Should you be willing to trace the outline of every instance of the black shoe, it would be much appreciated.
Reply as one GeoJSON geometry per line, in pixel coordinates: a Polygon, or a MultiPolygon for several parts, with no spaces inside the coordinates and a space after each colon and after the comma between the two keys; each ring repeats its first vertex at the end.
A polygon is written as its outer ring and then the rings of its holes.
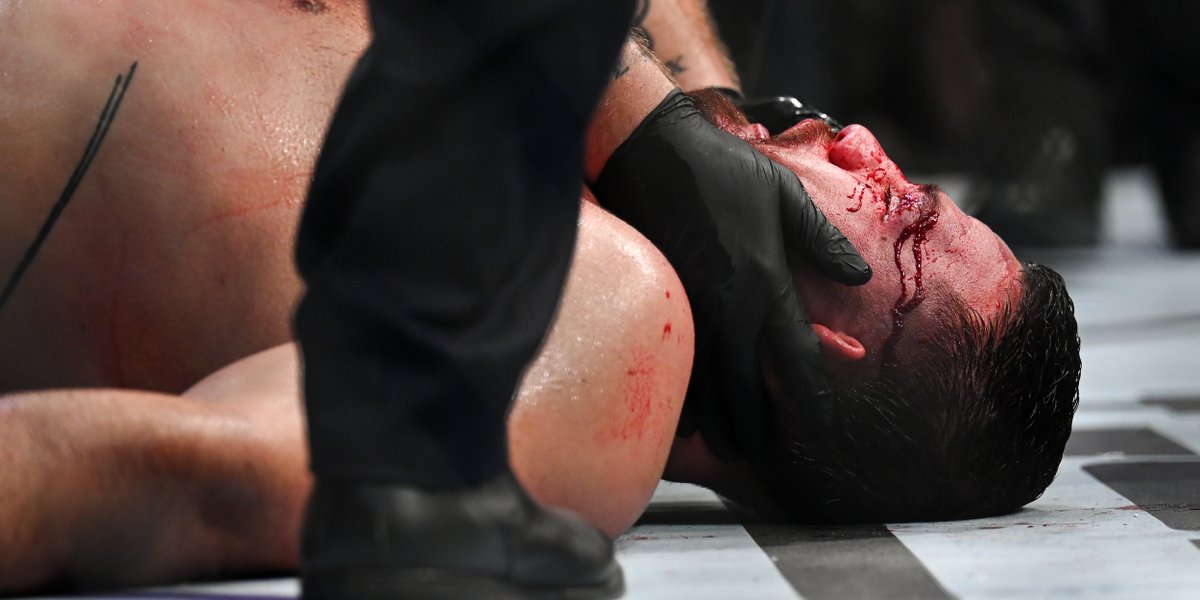
{"type": "Polygon", "coordinates": [[[304,600],[389,600],[407,598],[523,599],[528,598],[598,599],[619,597],[624,591],[622,573],[613,556],[612,543],[604,535],[574,515],[543,508],[531,500],[509,472],[475,488],[431,491],[409,487],[328,482],[318,479],[309,504],[304,533],[301,574],[304,600]]]}

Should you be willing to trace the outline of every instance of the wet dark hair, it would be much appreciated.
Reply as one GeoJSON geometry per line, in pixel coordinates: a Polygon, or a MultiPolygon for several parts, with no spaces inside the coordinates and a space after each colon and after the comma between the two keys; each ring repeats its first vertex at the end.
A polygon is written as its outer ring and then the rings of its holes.
{"type": "MultiPolygon", "coordinates": [[[[1080,345],[1073,305],[1060,275],[1047,267],[1026,262],[1021,274],[1022,298],[990,323],[955,298],[931,310],[917,354],[900,357],[885,349],[877,378],[835,386],[836,410],[831,424],[817,424],[798,407],[776,402],[773,406],[775,426],[769,462],[752,465],[782,508],[803,520],[833,522],[889,522],[971,518],[1012,512],[1039,497],[1052,481],[1061,461],[1077,404],[1081,368],[1080,345]]],[[[709,119],[730,131],[747,124],[734,105],[718,94],[703,93],[693,97],[709,119]]]]}
{"type": "Polygon", "coordinates": [[[1072,304],[1060,275],[1045,266],[1027,263],[1022,271],[1022,300],[990,324],[959,302],[951,302],[931,316],[930,334],[920,339],[920,352],[903,358],[903,367],[894,354],[885,357],[877,379],[835,387],[836,411],[831,427],[816,427],[790,406],[775,405],[776,429],[771,463],[759,471],[785,510],[809,520],[837,522],[887,522],[973,518],[1012,512],[1039,497],[1057,474],[1077,405],[1081,369],[1080,346],[1072,304]]]}

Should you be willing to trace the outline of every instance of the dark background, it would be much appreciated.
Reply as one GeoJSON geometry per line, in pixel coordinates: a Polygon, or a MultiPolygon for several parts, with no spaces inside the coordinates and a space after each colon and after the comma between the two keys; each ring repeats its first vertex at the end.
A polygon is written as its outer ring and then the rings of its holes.
{"type": "Polygon", "coordinates": [[[964,174],[969,177],[968,194],[956,199],[1016,246],[1088,246],[1097,243],[1101,178],[1111,166],[1143,164],[1152,168],[1161,187],[1173,245],[1200,248],[1200,195],[1191,181],[1200,163],[1200,3],[1181,0],[1130,2],[1101,0],[710,0],[711,10],[738,66],[747,97],[793,95],[844,122],[866,124],[905,172],[964,174]]]}

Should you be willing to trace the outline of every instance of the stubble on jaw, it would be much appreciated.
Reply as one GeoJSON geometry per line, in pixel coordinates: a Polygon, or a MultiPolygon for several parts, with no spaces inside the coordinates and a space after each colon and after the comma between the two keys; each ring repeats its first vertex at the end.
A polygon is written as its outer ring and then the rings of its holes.
{"type": "Polygon", "coordinates": [[[815,119],[807,119],[793,127],[767,140],[767,144],[784,147],[793,147],[815,145],[825,145],[832,144],[836,135],[828,123],[815,119]]]}

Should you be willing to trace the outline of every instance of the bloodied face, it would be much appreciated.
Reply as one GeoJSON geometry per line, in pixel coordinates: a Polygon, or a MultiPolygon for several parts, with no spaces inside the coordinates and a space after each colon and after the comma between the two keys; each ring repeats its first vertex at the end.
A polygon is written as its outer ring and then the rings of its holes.
{"type": "MultiPolygon", "coordinates": [[[[961,211],[950,197],[937,186],[911,183],[891,160],[869,130],[856,124],[835,133],[822,121],[808,120],[773,138],[756,141],[762,151],[794,172],[829,219],[851,240],[875,272],[868,284],[853,288],[837,285],[801,269],[796,281],[814,322],[857,337],[869,355],[893,341],[918,337],[904,334],[922,326],[922,318],[950,302],[958,302],[988,322],[998,315],[1006,304],[1015,304],[1020,298],[1020,264],[1006,244],[985,225],[961,211]]],[[[761,130],[751,128],[760,137],[761,130]]]]}

